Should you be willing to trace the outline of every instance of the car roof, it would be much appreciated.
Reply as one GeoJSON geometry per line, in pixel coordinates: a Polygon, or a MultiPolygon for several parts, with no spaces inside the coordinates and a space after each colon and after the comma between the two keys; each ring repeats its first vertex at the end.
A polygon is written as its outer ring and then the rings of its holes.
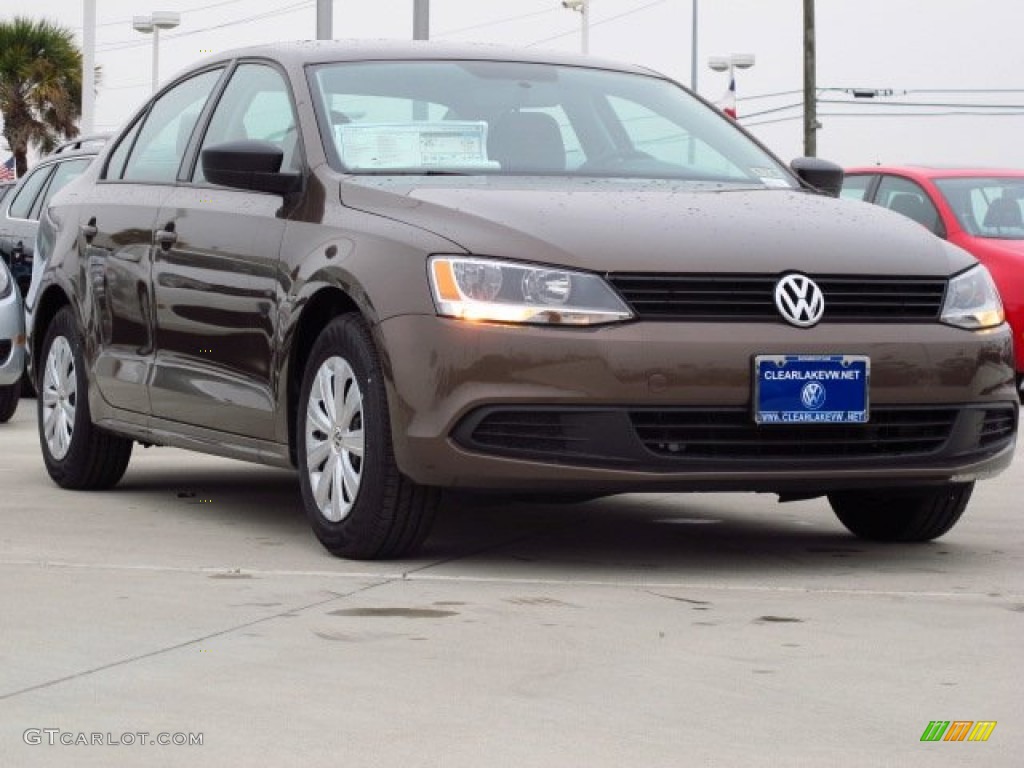
{"type": "Polygon", "coordinates": [[[527,49],[491,44],[454,43],[430,41],[370,40],[305,40],[279,42],[224,51],[184,70],[189,71],[215,63],[238,58],[271,58],[286,64],[299,65],[344,62],[383,60],[415,61],[420,60],[453,60],[506,61],[528,63],[544,63],[587,67],[646,74],[658,74],[644,67],[577,54],[538,49],[527,49]]]}
{"type": "Polygon", "coordinates": [[[82,149],[91,150],[95,154],[110,138],[114,134],[108,133],[93,133],[95,134],[80,135],[74,138],[61,143],[54,148],[50,155],[63,154],[69,154],[76,150],[82,149]]]}
{"type": "Polygon", "coordinates": [[[946,167],[935,165],[918,165],[908,164],[904,165],[851,167],[845,170],[847,174],[872,174],[889,173],[927,179],[948,178],[983,177],[1001,177],[1024,178],[1024,169],[1014,169],[987,167],[946,167]]]}

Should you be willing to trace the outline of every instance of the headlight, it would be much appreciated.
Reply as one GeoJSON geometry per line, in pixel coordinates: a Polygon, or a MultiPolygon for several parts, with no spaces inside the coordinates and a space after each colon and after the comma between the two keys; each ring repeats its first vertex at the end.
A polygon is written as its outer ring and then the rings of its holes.
{"type": "Polygon", "coordinates": [[[994,327],[1003,323],[1005,319],[1003,307],[995,284],[986,268],[982,264],[950,279],[941,316],[942,322],[962,328],[976,330],[994,327]]]}
{"type": "Polygon", "coordinates": [[[436,256],[430,259],[429,268],[431,286],[438,314],[459,319],[505,323],[585,326],[616,322],[629,319],[634,315],[604,280],[595,275],[547,266],[531,265],[472,257],[436,256]]]}

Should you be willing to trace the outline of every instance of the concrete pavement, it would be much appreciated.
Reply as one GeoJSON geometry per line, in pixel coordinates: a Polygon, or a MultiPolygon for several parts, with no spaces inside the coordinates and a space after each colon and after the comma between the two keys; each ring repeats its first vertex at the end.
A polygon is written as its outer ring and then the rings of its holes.
{"type": "Polygon", "coordinates": [[[1024,483],[1022,463],[978,488],[964,521],[941,541],[917,546],[869,544],[848,536],[822,500],[778,506],[773,497],[746,495],[633,495],[574,505],[480,503],[452,500],[421,557],[413,561],[353,564],[327,556],[306,527],[294,474],[168,449],[137,449],[123,483],[110,493],[70,493],[55,488],[44,471],[35,433],[34,401],[25,400],[12,422],[0,428],[0,766],[394,766],[1017,765],[1024,750],[1024,706],[1017,660],[1024,623],[1024,534],[1020,520],[1024,483]],[[932,720],[993,720],[999,723],[986,743],[919,742],[932,720]],[[200,733],[203,744],[150,744],[158,738],[185,740],[200,733]]]}

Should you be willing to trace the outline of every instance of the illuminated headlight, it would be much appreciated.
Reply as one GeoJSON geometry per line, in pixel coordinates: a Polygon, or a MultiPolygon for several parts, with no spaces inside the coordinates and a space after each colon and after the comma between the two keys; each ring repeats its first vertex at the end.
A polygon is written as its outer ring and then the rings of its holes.
{"type": "Polygon", "coordinates": [[[986,268],[981,264],[950,279],[941,316],[942,322],[962,328],[976,330],[994,327],[1003,323],[1005,319],[1003,307],[995,284],[986,268]]]}
{"type": "Polygon", "coordinates": [[[632,318],[632,312],[600,276],[547,266],[531,265],[474,257],[435,256],[430,259],[429,269],[432,292],[439,315],[467,320],[504,323],[586,326],[623,321],[632,318]]]}

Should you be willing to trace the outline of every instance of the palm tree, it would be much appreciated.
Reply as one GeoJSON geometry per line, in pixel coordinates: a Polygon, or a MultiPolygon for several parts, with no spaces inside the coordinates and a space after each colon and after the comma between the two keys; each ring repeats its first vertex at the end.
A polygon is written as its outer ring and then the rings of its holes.
{"type": "Polygon", "coordinates": [[[0,21],[0,114],[3,118],[3,135],[15,157],[17,176],[22,176],[27,171],[27,153],[30,146],[48,153],[60,139],[74,137],[78,132],[76,122],[81,112],[82,56],[71,30],[51,22],[15,17],[9,21],[0,21]]]}

